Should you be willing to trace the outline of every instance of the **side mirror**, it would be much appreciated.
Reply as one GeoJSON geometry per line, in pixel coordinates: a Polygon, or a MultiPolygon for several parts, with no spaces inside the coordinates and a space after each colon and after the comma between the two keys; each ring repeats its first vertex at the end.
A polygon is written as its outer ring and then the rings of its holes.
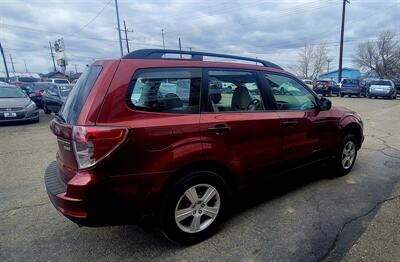
{"type": "Polygon", "coordinates": [[[331,101],[329,99],[322,97],[321,97],[319,101],[320,110],[323,111],[327,111],[331,109],[332,105],[331,101]]]}

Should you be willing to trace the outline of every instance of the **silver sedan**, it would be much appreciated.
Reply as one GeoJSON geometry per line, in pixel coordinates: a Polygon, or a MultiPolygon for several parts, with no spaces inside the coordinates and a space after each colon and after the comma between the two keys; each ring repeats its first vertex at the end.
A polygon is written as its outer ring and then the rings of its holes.
{"type": "Polygon", "coordinates": [[[39,122],[39,116],[38,109],[35,103],[18,87],[11,85],[0,84],[0,123],[7,122],[27,121],[34,122],[39,122]]]}

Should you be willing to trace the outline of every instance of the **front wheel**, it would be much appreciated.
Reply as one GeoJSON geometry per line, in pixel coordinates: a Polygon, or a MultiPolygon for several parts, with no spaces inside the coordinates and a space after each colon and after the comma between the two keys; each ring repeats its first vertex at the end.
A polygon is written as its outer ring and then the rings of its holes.
{"type": "Polygon", "coordinates": [[[168,190],[164,198],[164,202],[159,214],[159,221],[162,231],[167,238],[175,242],[188,245],[197,243],[206,239],[214,233],[219,225],[227,207],[228,197],[228,186],[222,177],[215,173],[210,171],[197,171],[189,174],[179,181],[168,190]]]}
{"type": "Polygon", "coordinates": [[[338,150],[336,154],[330,163],[333,168],[334,174],[336,176],[343,176],[349,173],[353,167],[357,156],[357,141],[356,137],[352,134],[346,134],[341,141],[338,150]]]}

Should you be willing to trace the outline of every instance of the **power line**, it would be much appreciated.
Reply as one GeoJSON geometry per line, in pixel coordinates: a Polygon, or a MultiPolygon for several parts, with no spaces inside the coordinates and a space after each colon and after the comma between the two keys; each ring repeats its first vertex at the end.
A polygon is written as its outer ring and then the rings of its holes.
{"type": "Polygon", "coordinates": [[[101,9],[95,16],[79,29],[75,32],[71,34],[67,35],[64,35],[67,37],[75,35],[81,32],[84,28],[90,24],[95,20],[98,18],[98,17],[105,9],[111,2],[113,0],[109,0],[101,9]]]}

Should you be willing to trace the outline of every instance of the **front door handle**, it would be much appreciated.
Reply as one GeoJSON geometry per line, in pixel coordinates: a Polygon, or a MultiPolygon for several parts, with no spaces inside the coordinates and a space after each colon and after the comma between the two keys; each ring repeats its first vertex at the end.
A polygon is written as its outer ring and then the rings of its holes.
{"type": "Polygon", "coordinates": [[[211,128],[208,128],[208,131],[210,134],[223,135],[227,134],[230,130],[231,128],[223,124],[218,124],[211,128]]]}
{"type": "Polygon", "coordinates": [[[296,120],[288,120],[284,122],[283,121],[283,125],[287,127],[291,127],[289,128],[293,127],[298,124],[298,121],[296,120]]]}

